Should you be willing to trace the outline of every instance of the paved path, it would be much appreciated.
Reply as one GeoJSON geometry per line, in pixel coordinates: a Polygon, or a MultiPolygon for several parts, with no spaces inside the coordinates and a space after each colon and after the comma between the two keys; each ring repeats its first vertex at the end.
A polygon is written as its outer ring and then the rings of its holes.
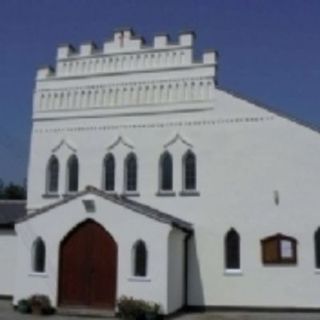
{"type": "Polygon", "coordinates": [[[0,320],[38,320],[42,319],[55,320],[77,320],[75,319],[84,320],[97,320],[102,319],[115,320],[119,320],[119,319],[108,317],[110,318],[96,318],[88,317],[80,316],[82,317],[67,316],[57,315],[43,316],[28,314],[22,314],[14,310],[12,306],[10,301],[2,300],[0,300],[0,320]]]}
{"type": "MultiPolygon", "coordinates": [[[[320,313],[283,313],[273,312],[269,313],[265,312],[249,312],[207,312],[205,313],[193,313],[183,314],[176,317],[172,320],[320,320],[320,313]]],[[[26,314],[21,314],[16,311],[14,311],[9,301],[0,300],[0,320],[37,320],[41,319],[56,320],[73,320],[77,319],[82,320],[89,320],[98,319],[100,318],[84,317],[80,317],[66,316],[56,315],[43,317],[34,315],[26,314]]],[[[104,318],[110,320],[116,320],[111,318],[104,318]]]]}
{"type": "Polygon", "coordinates": [[[184,314],[180,316],[175,318],[174,320],[320,320],[320,313],[299,313],[293,312],[295,313],[269,312],[239,312],[232,311],[228,312],[216,312],[194,313],[184,314]]]}

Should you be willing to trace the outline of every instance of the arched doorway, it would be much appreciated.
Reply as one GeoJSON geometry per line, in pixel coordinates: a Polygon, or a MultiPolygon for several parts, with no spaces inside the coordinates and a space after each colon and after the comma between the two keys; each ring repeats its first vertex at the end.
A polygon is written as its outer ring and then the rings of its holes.
{"type": "Polygon", "coordinates": [[[96,308],[115,308],[116,290],[117,266],[117,245],[113,238],[103,227],[92,220],[87,220],[79,225],[69,233],[60,245],[60,261],[59,284],[59,306],[80,306],[96,308]]]}

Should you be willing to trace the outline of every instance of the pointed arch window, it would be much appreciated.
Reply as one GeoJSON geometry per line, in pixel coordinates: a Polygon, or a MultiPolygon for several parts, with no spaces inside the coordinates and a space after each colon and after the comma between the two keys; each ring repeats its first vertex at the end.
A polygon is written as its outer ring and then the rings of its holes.
{"type": "Polygon", "coordinates": [[[147,249],[145,244],[144,241],[140,240],[138,241],[137,241],[133,248],[133,258],[134,268],[133,272],[134,276],[143,277],[147,276],[147,258],[148,260],[147,253],[147,249]]]}
{"type": "Polygon", "coordinates": [[[67,179],[68,177],[67,190],[69,192],[74,192],[78,191],[79,170],[79,166],[78,159],[76,155],[72,155],[69,159],[68,161],[67,170],[67,179]]]}
{"type": "Polygon", "coordinates": [[[115,187],[115,159],[113,155],[114,154],[109,153],[105,158],[104,165],[104,189],[107,191],[114,191],[115,187]]]}
{"type": "Polygon", "coordinates": [[[196,189],[197,180],[196,165],[196,158],[195,154],[191,151],[190,150],[185,153],[185,154],[183,158],[183,189],[187,191],[197,190],[196,189]]]}
{"type": "Polygon", "coordinates": [[[161,191],[171,191],[173,188],[173,162],[171,154],[167,151],[161,155],[160,160],[160,187],[161,191]]]}
{"type": "Polygon", "coordinates": [[[225,237],[225,269],[228,270],[239,270],[240,268],[240,237],[236,230],[232,229],[228,231],[225,237]]]}
{"type": "Polygon", "coordinates": [[[318,228],[315,233],[314,236],[315,255],[315,265],[317,269],[320,269],[320,228],[318,228]]]}
{"type": "Polygon", "coordinates": [[[59,176],[59,162],[56,156],[53,155],[49,160],[47,168],[47,182],[46,184],[48,193],[56,193],[58,192],[59,176]]]}
{"type": "Polygon", "coordinates": [[[45,272],[45,271],[46,249],[44,241],[40,238],[38,238],[34,241],[32,249],[33,250],[32,255],[32,268],[33,272],[45,272]]]}
{"type": "Polygon", "coordinates": [[[125,161],[125,190],[128,191],[137,191],[137,159],[135,154],[134,153],[130,153],[127,157],[125,161]]]}

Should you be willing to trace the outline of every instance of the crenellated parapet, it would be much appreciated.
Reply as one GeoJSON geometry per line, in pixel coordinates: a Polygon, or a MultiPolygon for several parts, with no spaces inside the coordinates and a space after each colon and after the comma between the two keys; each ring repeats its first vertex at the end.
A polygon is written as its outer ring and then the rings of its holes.
{"type": "Polygon", "coordinates": [[[88,56],[94,54],[115,54],[134,53],[153,50],[157,49],[168,50],[183,48],[193,46],[195,36],[193,32],[186,32],[179,35],[178,43],[172,43],[170,40],[169,35],[163,34],[156,35],[153,40],[153,46],[147,45],[145,44],[145,40],[141,37],[136,37],[131,29],[125,29],[123,30],[115,31],[113,35],[113,39],[105,42],[102,46],[102,48],[98,48],[94,42],[82,43],[77,51],[72,45],[68,44],[59,46],[57,54],[57,59],[64,59],[88,56]]]}
{"type": "MultiPolygon", "coordinates": [[[[47,74],[48,78],[53,76],[60,77],[69,77],[100,73],[112,73],[166,68],[191,66],[192,65],[211,64],[216,65],[217,56],[215,51],[207,52],[203,54],[202,61],[194,61],[193,56],[193,46],[195,36],[193,32],[187,32],[179,34],[178,43],[172,43],[168,35],[164,34],[156,35],[153,40],[153,46],[145,45],[144,39],[140,37],[136,37],[131,29],[114,31],[113,39],[105,42],[100,49],[94,42],[89,42],[81,44],[77,50],[71,44],[63,44],[58,47],[57,54],[57,62],[55,75],[53,72],[47,74]]],[[[45,79],[44,74],[39,70],[37,79],[45,79]]]]}
{"type": "Polygon", "coordinates": [[[49,66],[43,66],[39,68],[37,72],[37,78],[38,80],[47,79],[51,77],[55,76],[55,71],[53,67],[49,66]]]}
{"type": "Polygon", "coordinates": [[[49,67],[39,69],[37,75],[37,84],[35,93],[34,112],[61,110],[75,110],[91,108],[101,108],[117,106],[153,104],[166,104],[184,102],[207,101],[212,99],[215,85],[215,74],[217,62],[217,53],[213,51],[204,52],[200,61],[194,59],[193,47],[195,38],[194,32],[185,32],[180,34],[177,42],[172,42],[167,34],[160,34],[155,36],[152,45],[147,45],[142,37],[136,37],[131,29],[116,30],[112,38],[99,47],[94,42],[87,42],[80,45],[77,49],[68,43],[59,46],[57,52],[56,71],[49,67]]]}

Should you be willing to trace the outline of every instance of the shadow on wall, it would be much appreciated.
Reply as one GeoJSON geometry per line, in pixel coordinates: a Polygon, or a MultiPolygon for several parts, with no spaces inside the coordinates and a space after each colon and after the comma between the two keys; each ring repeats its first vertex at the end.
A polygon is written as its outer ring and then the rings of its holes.
{"type": "Polygon", "coordinates": [[[189,241],[189,245],[188,270],[188,306],[195,306],[200,307],[205,305],[203,289],[203,284],[201,276],[200,266],[199,259],[197,251],[196,238],[194,234],[189,241]]]}

